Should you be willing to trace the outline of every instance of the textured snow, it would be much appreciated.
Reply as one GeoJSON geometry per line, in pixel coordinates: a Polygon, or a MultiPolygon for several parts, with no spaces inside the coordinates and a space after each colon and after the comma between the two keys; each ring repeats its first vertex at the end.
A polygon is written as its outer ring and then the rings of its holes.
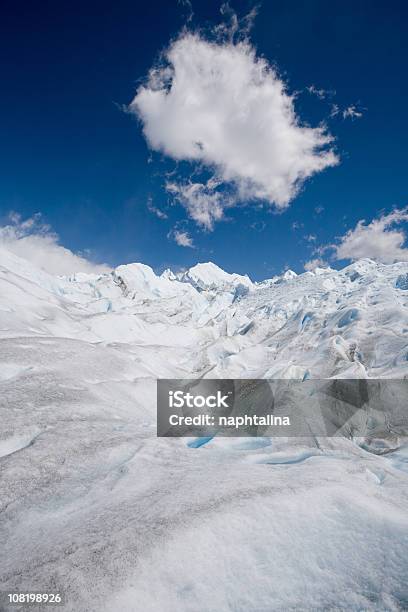
{"type": "Polygon", "coordinates": [[[269,612],[287,610],[408,610],[407,564],[408,552],[408,446],[405,439],[385,441],[380,453],[359,439],[156,439],[155,395],[157,378],[187,377],[402,378],[408,375],[408,296],[400,279],[408,276],[408,263],[381,265],[365,259],[340,271],[321,269],[299,275],[290,273],[256,284],[247,277],[227,273],[213,264],[200,264],[182,274],[169,271],[159,276],[143,264],[122,265],[109,274],[53,277],[1,248],[0,255],[0,432],[1,590],[64,592],[65,602],[61,609],[69,611],[269,612]]]}

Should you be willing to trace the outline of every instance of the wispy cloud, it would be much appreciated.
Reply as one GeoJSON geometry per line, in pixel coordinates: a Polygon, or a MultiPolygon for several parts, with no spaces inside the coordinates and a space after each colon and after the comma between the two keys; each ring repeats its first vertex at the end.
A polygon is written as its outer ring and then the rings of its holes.
{"type": "Polygon", "coordinates": [[[359,108],[355,105],[350,105],[342,109],[338,104],[332,104],[331,106],[330,117],[334,117],[339,116],[345,119],[353,119],[351,120],[357,119],[363,117],[363,109],[359,108]]]}
{"type": "Polygon", "coordinates": [[[230,203],[224,195],[219,192],[215,191],[216,187],[215,182],[210,180],[206,184],[189,182],[185,183],[167,182],[166,187],[167,191],[184,206],[191,218],[200,226],[209,231],[213,229],[215,222],[221,220],[224,214],[224,208],[230,203]]]}
{"type": "Polygon", "coordinates": [[[230,5],[228,1],[221,5],[220,12],[223,17],[223,21],[214,28],[214,33],[219,40],[223,40],[232,43],[236,40],[245,40],[252,29],[260,7],[256,4],[249,12],[240,17],[230,5]]]}
{"type": "Polygon", "coordinates": [[[77,272],[98,273],[109,271],[109,267],[104,264],[96,264],[92,262],[82,253],[75,253],[59,244],[59,236],[52,231],[51,227],[43,222],[40,213],[23,221],[18,213],[10,213],[7,224],[0,227],[0,245],[16,255],[28,260],[50,274],[59,275],[66,275],[77,272]]]}
{"type": "Polygon", "coordinates": [[[330,98],[334,96],[336,92],[333,90],[326,90],[322,88],[318,88],[314,85],[309,85],[306,89],[308,93],[315,96],[321,100],[325,100],[326,98],[330,98]]]}
{"type": "Polygon", "coordinates": [[[261,232],[266,228],[266,223],[263,221],[255,221],[249,226],[256,231],[261,232]]]}
{"type": "Polygon", "coordinates": [[[188,232],[176,229],[172,229],[167,236],[175,241],[177,245],[184,247],[194,248],[194,244],[192,238],[188,232]]]}
{"type": "Polygon", "coordinates": [[[154,214],[159,218],[163,220],[168,218],[168,214],[163,211],[155,206],[154,207],[153,201],[151,197],[149,197],[147,201],[147,207],[149,211],[150,212],[154,214]]]}
{"type": "Polygon", "coordinates": [[[310,242],[315,242],[317,238],[316,235],[312,234],[309,234],[304,236],[305,241],[310,242]]]}
{"type": "Polygon", "coordinates": [[[343,110],[342,113],[343,119],[351,118],[352,119],[360,118],[364,115],[362,111],[357,109],[356,105],[351,105],[343,110]]]}
{"type": "Polygon", "coordinates": [[[185,8],[187,12],[186,17],[186,22],[188,23],[192,21],[194,14],[192,4],[190,0],[177,0],[179,5],[184,8],[185,8]]]}
{"type": "Polygon", "coordinates": [[[304,269],[307,271],[312,271],[316,269],[317,268],[324,268],[328,266],[327,262],[324,259],[320,258],[315,258],[308,261],[304,264],[304,269]]]}

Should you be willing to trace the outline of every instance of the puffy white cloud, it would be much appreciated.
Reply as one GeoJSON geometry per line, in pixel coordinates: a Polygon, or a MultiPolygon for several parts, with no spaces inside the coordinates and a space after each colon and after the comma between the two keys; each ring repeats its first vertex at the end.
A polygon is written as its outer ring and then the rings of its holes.
{"type": "Polygon", "coordinates": [[[208,181],[206,184],[189,182],[185,183],[167,182],[166,187],[167,191],[173,195],[185,208],[190,216],[197,224],[210,231],[214,226],[214,222],[222,219],[224,214],[224,208],[230,204],[230,200],[219,192],[215,191],[216,186],[213,181],[208,181]]]}
{"type": "Polygon", "coordinates": [[[55,275],[66,275],[77,272],[100,273],[108,271],[108,266],[93,263],[82,255],[76,254],[59,244],[59,236],[53,232],[49,226],[41,222],[41,216],[37,215],[24,221],[15,213],[10,213],[8,225],[0,226],[0,245],[16,255],[28,260],[49,273],[55,275]]]}
{"type": "Polygon", "coordinates": [[[403,222],[408,221],[408,208],[396,209],[390,213],[372,221],[367,224],[364,220],[360,220],[354,229],[348,231],[340,240],[339,245],[333,245],[334,250],[334,257],[339,260],[344,259],[356,260],[362,258],[369,258],[384,263],[392,263],[396,261],[408,261],[408,249],[403,246],[406,240],[406,234],[401,228],[397,229],[395,226],[403,222]]]}
{"type": "MultiPolygon", "coordinates": [[[[212,42],[195,33],[184,32],[166,51],[161,64],[151,69],[147,82],[138,89],[135,97],[129,107],[142,121],[144,134],[150,147],[174,159],[195,162],[213,172],[215,184],[226,183],[234,189],[234,199],[229,201],[230,206],[239,201],[262,200],[281,209],[285,209],[308,177],[338,163],[338,158],[331,145],[332,139],[323,125],[312,127],[302,124],[295,112],[294,97],[289,94],[283,81],[265,59],[257,56],[254,49],[247,40],[212,42]]],[[[225,204],[213,185],[189,184],[175,187],[175,182],[172,188],[192,217],[205,228],[212,229],[214,222],[222,218],[225,204]]]]}
{"type": "Polygon", "coordinates": [[[168,232],[168,238],[172,238],[179,246],[185,247],[194,248],[193,240],[189,233],[186,231],[175,229],[168,232]]]}

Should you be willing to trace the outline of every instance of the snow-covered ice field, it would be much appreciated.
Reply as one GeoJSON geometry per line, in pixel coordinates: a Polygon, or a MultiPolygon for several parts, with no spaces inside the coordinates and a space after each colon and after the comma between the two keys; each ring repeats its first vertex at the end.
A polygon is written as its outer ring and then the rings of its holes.
{"type": "Polygon", "coordinates": [[[215,438],[200,446],[190,439],[161,439],[156,437],[156,378],[405,378],[408,374],[408,264],[381,265],[365,259],[340,271],[320,269],[297,276],[291,272],[255,285],[246,277],[227,274],[212,264],[200,264],[182,274],[165,273],[160,277],[142,263],[118,267],[112,274],[53,277],[1,248],[0,253],[0,542],[1,591],[63,592],[64,604],[57,609],[73,612],[247,612],[357,610],[408,611],[408,445],[405,439],[393,439],[383,450],[349,439],[215,438]]]}

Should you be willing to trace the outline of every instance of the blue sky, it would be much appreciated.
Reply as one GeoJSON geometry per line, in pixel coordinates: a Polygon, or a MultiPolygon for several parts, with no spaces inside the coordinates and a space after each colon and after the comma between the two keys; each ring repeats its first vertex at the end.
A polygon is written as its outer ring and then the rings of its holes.
{"type": "MultiPolygon", "coordinates": [[[[40,212],[43,220],[58,234],[61,243],[75,252],[89,252],[94,260],[112,265],[140,260],[159,271],[166,267],[180,268],[211,260],[227,270],[248,274],[255,279],[265,278],[288,267],[300,272],[309,259],[330,259],[330,252],[319,248],[354,230],[360,220],[391,219],[371,229],[382,237],[385,231],[392,246],[405,257],[401,244],[405,236],[390,227],[392,223],[406,224],[406,216],[384,217],[394,208],[402,210],[407,204],[407,33],[408,10],[405,2],[349,1],[272,1],[261,4],[249,36],[256,55],[275,68],[279,82],[285,82],[288,95],[297,92],[292,104],[299,123],[315,128],[323,121],[334,140],[327,147],[340,159],[338,164],[314,173],[279,211],[273,196],[253,199],[253,191],[234,198],[211,228],[200,225],[167,187],[165,183],[189,184],[223,174],[223,181],[216,188],[222,203],[230,198],[231,186],[225,178],[223,159],[217,167],[176,157],[173,140],[164,152],[147,140],[142,132],[147,119],[125,111],[165,47],[177,39],[190,14],[187,3],[152,1],[148,3],[112,2],[5,3],[3,10],[0,41],[2,78],[0,218],[4,226],[11,210],[27,219],[40,212]],[[174,239],[177,232],[189,237],[195,247],[179,246],[174,239]]],[[[214,37],[214,27],[221,22],[230,27],[229,13],[220,14],[220,2],[192,2],[193,17],[186,26],[221,49],[227,40],[214,37]]],[[[236,1],[230,5],[240,18],[249,13],[254,4],[236,1]]],[[[232,142],[224,153],[235,152],[232,142]]],[[[345,264],[337,258],[331,265],[345,264]]]]}

